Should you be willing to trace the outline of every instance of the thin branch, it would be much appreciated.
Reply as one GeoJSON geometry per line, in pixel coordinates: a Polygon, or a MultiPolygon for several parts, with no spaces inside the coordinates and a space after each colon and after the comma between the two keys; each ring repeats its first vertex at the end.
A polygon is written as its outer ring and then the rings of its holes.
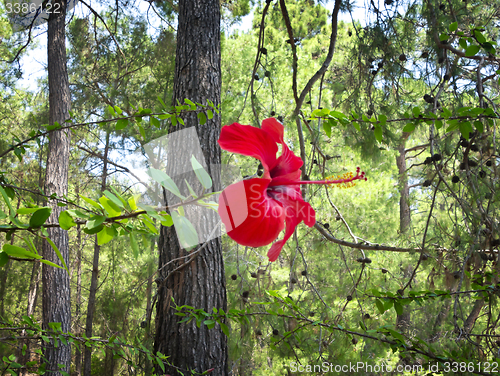
{"type": "Polygon", "coordinates": [[[365,244],[348,242],[337,238],[329,234],[317,221],[314,226],[328,241],[345,246],[356,249],[370,250],[377,251],[387,251],[405,253],[422,253],[427,249],[413,248],[394,247],[376,244],[374,245],[369,245],[365,244]]]}

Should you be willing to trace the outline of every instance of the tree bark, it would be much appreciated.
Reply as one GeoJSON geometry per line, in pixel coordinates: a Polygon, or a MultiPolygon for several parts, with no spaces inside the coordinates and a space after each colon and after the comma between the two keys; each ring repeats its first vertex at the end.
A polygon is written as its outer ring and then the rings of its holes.
{"type": "MultiPolygon", "coordinates": [[[[62,125],[69,118],[70,102],[70,94],[66,62],[65,30],[66,0],[60,0],[61,8],[61,13],[50,13],[48,24],[48,71],[49,93],[49,124],[57,122],[62,125]]],[[[49,330],[49,323],[56,322],[61,324],[61,331],[70,332],[71,316],[70,279],[67,271],[44,264],[42,268],[43,294],[43,327],[49,330]]],[[[60,198],[68,193],[68,180],[70,133],[67,129],[50,133],[49,140],[45,184],[45,195],[55,194],[60,198]]],[[[55,347],[52,342],[44,347],[44,356],[47,362],[47,371],[51,371],[53,375],[60,375],[59,370],[69,372],[71,360],[71,346],[60,343],[55,347]],[[63,365],[62,369],[58,365],[63,365]]],[[[55,243],[67,265],[69,261],[69,251],[68,232],[59,228],[48,228],[48,236],[55,243]]],[[[61,264],[56,254],[48,242],[44,241],[42,246],[44,258],[57,264],[61,264]]],[[[57,206],[57,201],[51,200],[47,204],[53,208],[48,223],[56,223],[63,208],[57,206]]]]}
{"type": "Polygon", "coordinates": [[[399,178],[400,194],[400,233],[402,234],[406,232],[409,228],[411,220],[410,214],[409,201],[409,192],[408,179],[406,169],[406,159],[405,148],[406,140],[410,134],[404,132],[402,137],[401,142],[398,148],[399,155],[396,157],[396,161],[398,169],[399,178]]]}
{"type": "MultiPolygon", "coordinates": [[[[30,285],[28,293],[28,301],[26,314],[29,316],[33,315],[35,310],[38,294],[38,289],[40,278],[40,263],[34,261],[30,280],[30,285]]],[[[19,344],[19,348],[22,349],[23,345],[26,344],[25,354],[23,356],[22,351],[19,352],[18,357],[18,362],[23,365],[31,360],[31,340],[20,340],[19,344]]],[[[24,368],[20,370],[20,375],[24,375],[28,372],[24,368]]],[[[26,331],[22,330],[22,336],[26,335],[26,331]]]]}
{"type": "MultiPolygon", "coordinates": [[[[95,235],[94,248],[93,263],[91,281],[87,311],[85,335],[89,338],[93,336],[93,320],[95,309],[98,277],[99,271],[99,265],[100,247],[98,244],[97,235],[95,235]]],[[[103,170],[101,180],[101,193],[105,190],[106,186],[108,162],[108,158],[110,138],[110,131],[106,129],[106,139],[103,162],[103,170]]],[[[84,353],[83,376],[91,376],[91,365],[92,349],[88,347],[85,347],[84,353]]]]}
{"type": "MultiPolygon", "coordinates": [[[[77,258],[76,262],[77,274],[77,282],[76,301],[75,314],[76,318],[75,323],[76,330],[75,333],[79,337],[82,331],[80,318],[81,312],[81,291],[82,269],[81,265],[82,257],[82,245],[81,226],[77,224],[77,258]]],[[[75,346],[75,376],[80,376],[82,372],[82,359],[81,344],[77,343],[75,346]]],[[[79,190],[77,185],[75,192],[78,196],[79,190]]]]}
{"type": "MultiPolygon", "coordinates": [[[[214,367],[212,375],[228,375],[227,362],[227,340],[218,324],[210,331],[203,323],[199,329],[194,322],[178,324],[181,318],[175,315],[175,309],[171,308],[173,298],[178,305],[189,305],[212,313],[213,308],[226,310],[227,304],[224,269],[220,237],[209,241],[205,248],[193,258],[185,258],[167,265],[169,261],[189,254],[180,245],[173,227],[162,227],[159,240],[159,258],[158,295],[154,352],[159,351],[169,357],[168,361],[176,367],[169,367],[161,374],[179,375],[178,369],[188,375],[191,370],[201,373],[214,367]],[[187,264],[174,273],[172,271],[185,263],[187,264]]],[[[194,102],[205,103],[210,99],[217,107],[220,103],[221,78],[220,63],[220,17],[219,0],[186,0],[179,2],[179,10],[174,88],[174,104],[188,98],[194,102]]],[[[220,132],[220,117],[216,115],[203,126],[199,125],[196,113],[190,112],[184,118],[185,127],[195,126],[206,163],[214,183],[219,181],[218,168],[210,165],[220,165],[220,149],[217,143],[220,132]]],[[[185,143],[169,145],[169,151],[183,150],[189,153],[190,147],[188,139],[185,143]]],[[[172,173],[171,169],[182,168],[175,157],[175,165],[169,164],[167,173],[172,173]]],[[[212,223],[202,223],[206,230],[212,223]]],[[[179,125],[173,131],[179,130],[183,126],[179,125]]]]}
{"type": "MultiPolygon", "coordinates": [[[[406,158],[405,149],[406,139],[408,138],[409,134],[404,131],[398,148],[399,154],[396,159],[399,175],[400,197],[400,234],[404,234],[409,230],[411,218],[410,216],[409,199],[409,192],[408,179],[406,169],[406,158]]],[[[398,314],[396,320],[396,328],[400,331],[408,335],[410,331],[411,317],[410,305],[402,306],[403,311],[401,315],[398,314]]],[[[413,271],[411,264],[409,264],[404,266],[403,274],[404,278],[411,278],[413,271]]],[[[401,360],[406,364],[406,359],[401,356],[401,360]]]]}
{"type": "Polygon", "coordinates": [[[466,334],[469,334],[474,326],[476,321],[478,318],[481,311],[481,310],[485,304],[484,298],[479,300],[476,300],[472,309],[464,324],[464,330],[466,334]]]}

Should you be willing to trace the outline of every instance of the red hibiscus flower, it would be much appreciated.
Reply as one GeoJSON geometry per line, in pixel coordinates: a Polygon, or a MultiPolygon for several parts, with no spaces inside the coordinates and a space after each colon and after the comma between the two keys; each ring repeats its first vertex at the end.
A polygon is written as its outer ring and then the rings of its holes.
{"type": "Polygon", "coordinates": [[[264,246],[274,241],[282,230],[285,229],[284,238],[274,243],[268,252],[269,261],[276,261],[286,241],[290,238],[298,224],[303,221],[307,226],[312,227],[315,222],[315,211],[309,204],[303,200],[300,188],[300,184],[338,184],[347,183],[360,179],[365,179],[364,172],[360,174],[358,169],[356,176],[350,176],[338,180],[312,181],[300,181],[301,169],[303,161],[290,150],[283,139],[284,130],[283,125],[273,118],[263,120],[261,129],[236,123],[222,128],[220,137],[218,142],[221,148],[227,151],[253,157],[261,161],[263,169],[263,175],[259,178],[252,178],[238,182],[227,187],[220,195],[218,212],[226,228],[228,235],[239,244],[254,247],[264,246]],[[281,155],[276,159],[279,143],[282,147],[281,155]]]}

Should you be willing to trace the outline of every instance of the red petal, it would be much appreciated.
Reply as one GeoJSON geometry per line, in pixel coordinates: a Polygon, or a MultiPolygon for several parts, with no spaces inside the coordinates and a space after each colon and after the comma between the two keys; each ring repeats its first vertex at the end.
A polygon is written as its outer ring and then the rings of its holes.
{"type": "Polygon", "coordinates": [[[276,154],[278,150],[278,146],[272,137],[265,131],[261,129],[247,125],[243,125],[236,123],[222,128],[220,137],[218,141],[221,148],[227,151],[253,157],[259,159],[262,163],[264,170],[263,178],[270,178],[269,171],[277,164],[276,154]]]}
{"type": "Polygon", "coordinates": [[[268,257],[271,262],[275,261],[278,257],[286,241],[290,238],[298,224],[302,221],[308,226],[311,227],[315,224],[315,212],[311,205],[303,200],[300,191],[300,187],[288,186],[280,186],[272,188],[270,195],[276,200],[282,203],[285,213],[286,228],[283,240],[280,240],[274,243],[268,252],[268,257]]]}
{"type": "MultiPolygon", "coordinates": [[[[282,154],[277,160],[275,167],[270,172],[271,177],[274,178],[282,175],[286,175],[298,171],[303,164],[302,159],[294,154],[288,147],[284,141],[284,126],[274,118],[269,118],[262,121],[262,129],[277,143],[282,143],[282,154]]],[[[295,180],[301,175],[300,174],[292,179],[295,180]]]]}
{"type": "Polygon", "coordinates": [[[238,182],[227,187],[221,194],[219,198],[219,206],[218,211],[223,223],[225,224],[228,235],[239,244],[247,246],[256,247],[264,246],[275,240],[284,227],[285,213],[281,204],[267,195],[267,188],[271,179],[263,179],[255,178],[238,182]]]}
{"type": "Polygon", "coordinates": [[[267,118],[262,121],[262,127],[261,129],[267,133],[272,139],[274,142],[279,143],[283,143],[284,129],[283,125],[274,118],[267,118]]]}

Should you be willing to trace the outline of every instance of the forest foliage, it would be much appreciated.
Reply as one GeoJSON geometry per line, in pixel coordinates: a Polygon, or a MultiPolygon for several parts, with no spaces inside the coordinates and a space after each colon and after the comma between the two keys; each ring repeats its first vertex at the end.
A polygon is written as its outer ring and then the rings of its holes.
{"type": "MultiPolygon", "coordinates": [[[[168,354],[153,353],[158,253],[157,243],[160,226],[175,226],[182,245],[196,253],[197,232],[183,211],[188,204],[216,210],[217,194],[200,160],[192,159],[192,169],[201,183],[186,195],[162,169],[148,147],[184,122],[183,115],[195,111],[200,124],[218,115],[225,126],[235,122],[259,127],[263,119],[274,117],[285,125],[285,142],[304,162],[301,180],[321,180],[361,169],[369,179],[349,188],[307,185],[302,194],[316,211],[316,226],[299,225],[276,262],[267,261],[267,248],[241,247],[224,234],[223,247],[228,309],[206,312],[196,307],[172,305],[180,321],[220,328],[228,336],[229,368],[234,375],[298,374],[307,365],[324,365],[317,374],[379,374],[384,371],[339,369],[350,362],[427,374],[493,374],[500,369],[500,315],[499,148],[497,138],[500,73],[498,49],[499,1],[384,0],[359,3],[336,1],[333,9],[313,0],[265,1],[222,1],[223,24],[233,25],[253,9],[253,27],[248,31],[222,30],[222,106],[190,101],[171,104],[174,82],[177,2],[152,2],[149,9],[102,2],[94,12],[83,6],[67,17],[67,49],[72,111],[66,124],[48,124],[48,82],[44,77],[32,91],[17,84],[23,73],[18,61],[34,47],[30,39],[44,31],[44,25],[14,33],[5,2],[1,3],[0,124],[0,242],[0,368],[4,374],[45,374],[42,349],[46,342],[72,343],[72,374],[80,374],[84,347],[92,349],[92,375],[149,375],[168,361],[168,354]],[[71,279],[71,333],[62,332],[56,323],[48,330],[41,327],[41,262],[66,270],[71,279]],[[63,128],[72,130],[68,196],[48,197],[42,192],[50,133],[63,128]],[[45,259],[40,247],[50,225],[69,231],[70,257],[56,265],[45,259]],[[93,337],[84,336],[94,241],[101,247],[93,337]],[[180,205],[158,208],[156,200],[165,189],[181,199],[180,205]],[[64,210],[56,223],[49,223],[48,199],[55,199],[64,210]],[[365,19],[340,20],[337,14],[352,15],[356,7],[363,7],[365,19]],[[106,189],[101,191],[102,174],[107,176],[106,189]]],[[[258,173],[258,161],[252,158],[223,153],[224,185],[258,173]]]]}

